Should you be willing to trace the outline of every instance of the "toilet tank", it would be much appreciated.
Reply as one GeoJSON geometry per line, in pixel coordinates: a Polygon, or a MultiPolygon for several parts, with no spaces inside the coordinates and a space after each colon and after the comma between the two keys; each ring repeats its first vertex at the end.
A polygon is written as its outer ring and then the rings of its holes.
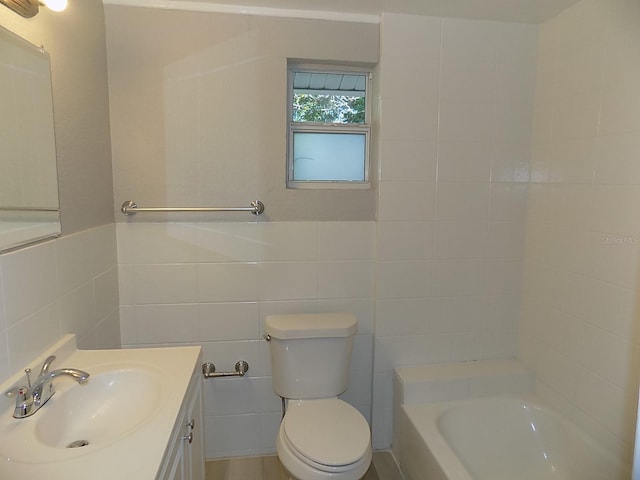
{"type": "Polygon", "coordinates": [[[357,328],[357,318],[350,314],[301,314],[299,315],[270,315],[265,318],[265,332],[269,341],[272,370],[273,391],[281,397],[292,399],[302,399],[336,397],[347,389],[353,341],[357,328]]]}

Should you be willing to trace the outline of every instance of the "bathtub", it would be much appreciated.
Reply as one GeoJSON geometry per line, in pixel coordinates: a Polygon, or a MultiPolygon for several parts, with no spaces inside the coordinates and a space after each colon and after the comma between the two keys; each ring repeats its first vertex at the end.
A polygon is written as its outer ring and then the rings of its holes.
{"type": "MultiPolygon", "coordinates": [[[[443,375],[425,380],[436,392],[424,387],[416,389],[415,382],[402,381],[402,373],[396,372],[396,396],[401,397],[395,406],[394,442],[393,451],[407,480],[630,480],[630,469],[572,423],[545,406],[531,393],[523,392],[532,378],[516,363],[498,363],[504,374],[494,377],[489,374],[489,367],[482,376],[472,373],[450,377],[443,375]],[[426,395],[455,397],[444,401],[414,401],[426,395]],[[492,385],[497,388],[499,395],[486,396],[492,385]]],[[[456,364],[461,372],[465,365],[456,364]]]]}

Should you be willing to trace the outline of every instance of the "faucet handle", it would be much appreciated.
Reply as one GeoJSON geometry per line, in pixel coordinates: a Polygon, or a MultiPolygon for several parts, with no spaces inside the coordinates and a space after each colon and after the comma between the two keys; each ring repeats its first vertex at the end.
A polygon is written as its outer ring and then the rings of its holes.
{"type": "Polygon", "coordinates": [[[24,386],[10,390],[11,395],[9,395],[9,392],[6,392],[8,396],[15,396],[16,400],[14,412],[14,418],[23,418],[30,415],[33,411],[34,398],[28,387],[24,386]]]}

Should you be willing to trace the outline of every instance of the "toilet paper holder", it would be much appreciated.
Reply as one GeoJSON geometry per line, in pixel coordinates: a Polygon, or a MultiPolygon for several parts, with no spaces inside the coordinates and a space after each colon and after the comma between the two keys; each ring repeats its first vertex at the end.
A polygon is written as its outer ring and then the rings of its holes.
{"type": "Polygon", "coordinates": [[[205,379],[213,378],[230,377],[244,377],[246,373],[249,369],[249,365],[245,360],[241,360],[235,363],[235,372],[216,372],[216,368],[214,364],[210,362],[202,363],[202,372],[205,379]]]}

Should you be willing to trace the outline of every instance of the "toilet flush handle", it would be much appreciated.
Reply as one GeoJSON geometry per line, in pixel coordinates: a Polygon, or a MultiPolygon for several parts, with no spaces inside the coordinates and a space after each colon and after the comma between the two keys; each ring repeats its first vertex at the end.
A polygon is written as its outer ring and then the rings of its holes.
{"type": "Polygon", "coordinates": [[[266,341],[269,342],[271,341],[271,336],[269,334],[265,333],[263,336],[266,341]]]}

